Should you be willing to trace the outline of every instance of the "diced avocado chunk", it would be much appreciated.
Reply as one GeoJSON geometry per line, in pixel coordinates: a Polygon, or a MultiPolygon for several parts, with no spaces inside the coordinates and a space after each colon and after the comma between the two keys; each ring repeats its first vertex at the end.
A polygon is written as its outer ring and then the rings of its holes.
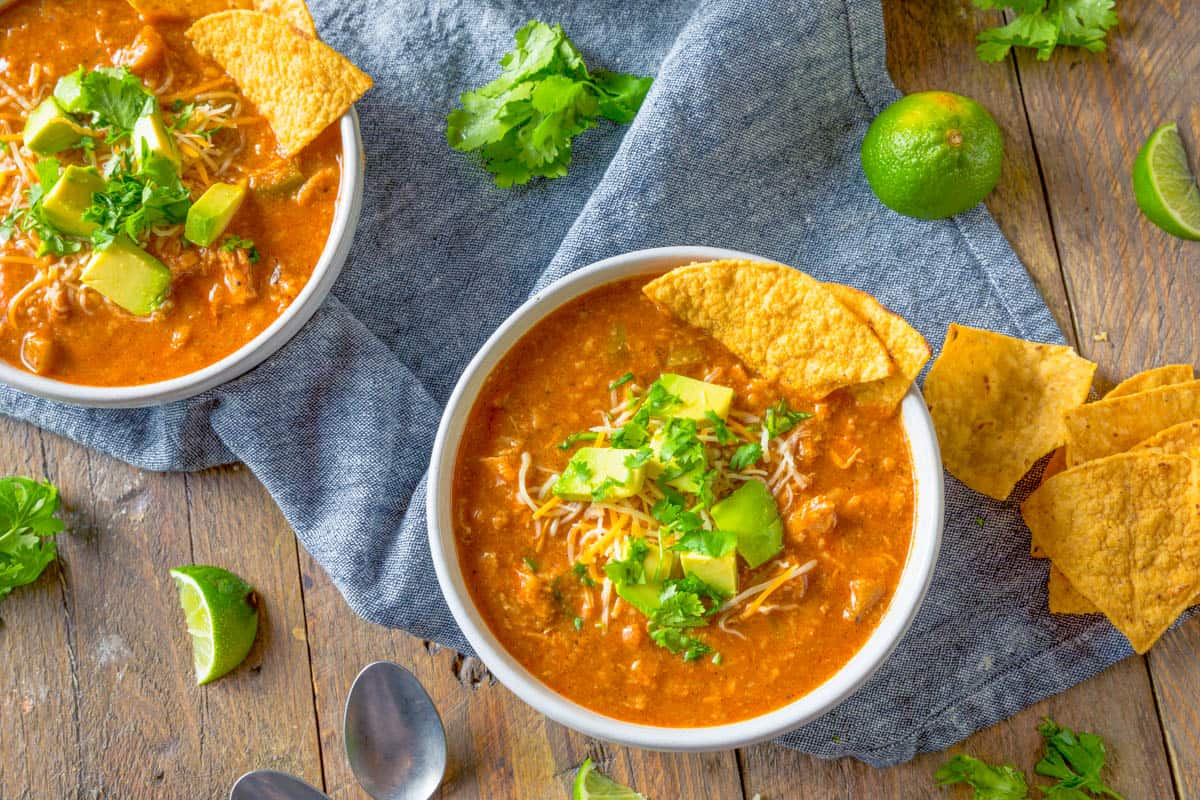
{"type": "Polygon", "coordinates": [[[106,183],[95,169],[71,165],[66,168],[49,193],[44,197],[42,207],[46,219],[60,232],[71,236],[88,237],[99,227],[99,223],[84,219],[84,213],[92,203],[92,195],[104,191],[106,183]]]}
{"type": "Polygon", "coordinates": [[[630,467],[626,465],[626,459],[636,454],[636,450],[628,449],[584,447],[577,451],[553,486],[554,495],[570,501],[586,501],[595,499],[595,493],[601,492],[601,499],[626,498],[637,494],[643,486],[645,475],[644,466],[630,467]]]}
{"type": "Polygon", "coordinates": [[[639,611],[647,616],[651,616],[661,605],[660,597],[663,589],[663,584],[656,582],[637,584],[617,584],[616,589],[618,596],[635,607],[639,611]]]}
{"type": "Polygon", "coordinates": [[[757,480],[748,480],[740,487],[711,508],[710,513],[717,529],[734,533],[737,537],[737,550],[751,568],[756,568],[777,554],[782,548],[783,527],[774,498],[764,484],[757,480]]]}
{"type": "Polygon", "coordinates": [[[723,556],[715,557],[695,552],[683,552],[680,557],[684,575],[694,576],[716,590],[731,596],[736,595],[738,591],[738,571],[735,551],[730,551],[723,556]]]}
{"type": "Polygon", "coordinates": [[[82,137],[81,130],[58,105],[53,96],[44,100],[32,111],[27,119],[23,132],[23,142],[30,151],[40,155],[49,155],[77,145],[82,137]]]}
{"type": "Polygon", "coordinates": [[[96,251],[88,261],[82,273],[82,282],[132,314],[141,316],[148,315],[162,305],[170,286],[171,272],[166,266],[122,235],[102,249],[96,251]]]}
{"type": "Polygon", "coordinates": [[[178,173],[181,166],[181,159],[173,137],[167,129],[159,112],[155,110],[138,118],[134,125],[132,139],[135,156],[140,167],[145,168],[151,159],[158,158],[169,162],[178,173]]]}
{"type": "Polygon", "coordinates": [[[244,186],[224,183],[213,183],[188,210],[185,227],[185,237],[194,244],[207,247],[217,240],[223,233],[245,198],[246,190],[244,186]]]}
{"type": "MultiPolygon", "coordinates": [[[[707,468],[707,464],[698,464],[679,476],[667,481],[668,485],[682,492],[695,494],[699,492],[703,484],[704,475],[707,468]]],[[[671,465],[670,460],[664,460],[661,455],[662,447],[666,437],[665,429],[661,429],[652,436],[649,446],[655,455],[646,464],[647,475],[653,479],[657,479],[667,467],[671,465]]]]}
{"type": "Polygon", "coordinates": [[[667,392],[679,399],[679,403],[675,404],[664,410],[661,416],[689,418],[699,421],[706,419],[707,412],[711,411],[723,420],[728,416],[731,406],[734,392],[731,388],[702,381],[671,373],[663,373],[657,381],[667,392]]]}
{"type": "Polygon", "coordinates": [[[58,101],[60,107],[70,113],[82,113],[87,110],[82,81],[85,70],[82,66],[75,71],[59,79],[55,87],[53,94],[54,99],[58,101]]]}

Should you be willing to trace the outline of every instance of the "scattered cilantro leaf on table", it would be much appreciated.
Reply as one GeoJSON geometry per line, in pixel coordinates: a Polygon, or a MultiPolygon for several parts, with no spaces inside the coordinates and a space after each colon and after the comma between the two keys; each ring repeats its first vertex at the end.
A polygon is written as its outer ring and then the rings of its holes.
{"type": "Polygon", "coordinates": [[[985,10],[1012,9],[1017,16],[1008,24],[982,31],[978,36],[977,54],[983,62],[997,62],[1005,58],[1012,47],[1028,47],[1036,50],[1038,60],[1047,60],[1056,46],[1080,47],[1092,52],[1103,52],[1106,48],[1107,31],[1118,23],[1118,18],[1114,10],[1115,0],[972,0],[976,7],[985,10]]]}
{"type": "Polygon", "coordinates": [[[1034,767],[1038,774],[1060,781],[1057,785],[1042,790],[1045,796],[1057,800],[1083,800],[1090,797],[1106,797],[1123,800],[1122,796],[1104,783],[1100,777],[1107,755],[1103,740],[1096,733],[1078,732],[1060,726],[1047,717],[1037,728],[1046,742],[1047,753],[1034,767]]]}
{"type": "Polygon", "coordinates": [[[446,136],[451,148],[465,152],[478,151],[486,168],[501,188],[524,184],[536,177],[554,178],[564,176],[571,161],[572,139],[604,118],[623,124],[632,121],[652,83],[653,78],[603,71],[589,72],[581,54],[559,26],[532,20],[515,33],[516,48],[501,59],[502,75],[483,87],[460,95],[460,107],[448,113],[446,136]]]}
{"type": "Polygon", "coordinates": [[[975,800],[1024,800],[1029,796],[1025,776],[1021,771],[1010,765],[992,766],[972,756],[960,754],[944,764],[935,772],[935,781],[940,788],[963,782],[973,788],[975,800]]]}
{"type": "Polygon", "coordinates": [[[22,477],[0,478],[0,599],[17,587],[34,582],[56,555],[56,545],[53,537],[65,527],[55,515],[59,505],[57,489],[51,484],[22,477]]]}

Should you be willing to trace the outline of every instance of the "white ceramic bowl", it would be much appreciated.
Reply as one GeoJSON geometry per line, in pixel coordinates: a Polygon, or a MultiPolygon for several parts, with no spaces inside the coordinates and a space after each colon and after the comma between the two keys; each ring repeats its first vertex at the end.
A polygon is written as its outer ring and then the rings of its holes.
{"type": "Polygon", "coordinates": [[[433,449],[429,479],[429,539],[440,587],[461,630],[492,673],[527,703],[554,720],[590,736],[644,748],[681,751],[708,751],[739,747],[778,736],[826,713],[861,686],[889,656],[914,619],[930,582],[939,552],[943,520],[943,473],[936,437],[923,399],[915,386],[903,402],[900,414],[910,442],[916,482],[914,530],[908,558],[894,596],[880,624],[861,649],[839,671],[807,695],[772,712],[732,724],[691,728],[672,728],[629,723],[587,709],[550,690],[506,651],[478,612],[466,587],[456,551],[451,500],[454,467],[465,424],[485,379],[514,344],[549,313],[594,288],[630,276],[660,272],[689,262],[728,258],[766,259],[734,251],[704,247],[670,247],[638,251],[606,259],[570,274],[534,295],[502,324],[467,367],[447,404],[433,449]]]}
{"type": "Polygon", "coordinates": [[[79,385],[38,376],[0,360],[0,382],[27,393],[69,404],[92,407],[136,407],[157,405],[188,398],[242,375],[274,353],[299,331],[325,299],[346,261],[357,225],[362,201],[365,159],[357,114],[353,108],[339,120],[342,150],[342,167],[338,199],[328,239],[310,278],[295,300],[267,327],[243,346],[219,360],[194,372],[168,380],[135,386],[111,387],[79,385]]]}

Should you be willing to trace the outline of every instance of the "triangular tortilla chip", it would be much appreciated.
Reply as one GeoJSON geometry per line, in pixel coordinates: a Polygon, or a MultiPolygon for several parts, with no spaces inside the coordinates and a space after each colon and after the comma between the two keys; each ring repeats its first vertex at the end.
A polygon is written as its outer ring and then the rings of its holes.
{"type": "Polygon", "coordinates": [[[1195,378],[1194,368],[1190,365],[1173,364],[1150,369],[1137,373],[1120,382],[1104,395],[1104,399],[1120,397],[1165,386],[1191,381],[1195,378]]]}
{"type": "Polygon", "coordinates": [[[643,287],[646,295],[677,317],[711,334],[758,373],[784,384],[810,399],[819,399],[840,388],[888,377],[894,368],[885,346],[867,324],[840,303],[824,285],[802,272],[780,264],[742,260],[721,260],[678,267],[643,287]]]}
{"type": "Polygon", "coordinates": [[[930,348],[924,337],[901,316],[889,310],[870,294],[848,286],[832,283],[824,284],[841,303],[869,325],[885,346],[894,364],[894,374],[886,378],[847,388],[859,403],[892,411],[899,405],[931,355],[930,348]]]}
{"type": "Polygon", "coordinates": [[[1086,401],[1096,365],[1077,355],[1070,347],[1029,342],[989,331],[951,324],[941,354],[929,370],[924,389],[946,468],[969,488],[997,499],[1006,499],[1017,483],[1039,459],[1066,441],[1063,413],[1086,401]]]}
{"type": "Polygon", "coordinates": [[[1067,465],[1073,467],[1095,459],[1126,451],[1162,430],[1180,423],[1200,418],[1200,381],[1188,381],[1123,396],[1108,398],[1066,411],[1065,420],[1068,433],[1067,465]]]}
{"type": "Polygon", "coordinates": [[[258,11],[232,10],[209,15],[199,20],[188,29],[187,35],[199,52],[213,59],[231,76],[242,92],[267,119],[286,157],[297,153],[346,112],[373,84],[370,78],[332,48],[303,34],[287,23],[258,11]]]}
{"type": "Polygon", "coordinates": [[[1191,458],[1142,452],[1122,453],[1090,462],[1055,476],[1026,499],[1020,510],[1035,539],[1079,593],[1095,604],[1130,641],[1136,651],[1144,654],[1200,592],[1200,503],[1191,458]]]}
{"type": "Polygon", "coordinates": [[[1047,584],[1048,608],[1051,613],[1060,614],[1100,614],[1100,610],[1087,598],[1076,590],[1067,577],[1052,563],[1049,570],[1047,584]]]}

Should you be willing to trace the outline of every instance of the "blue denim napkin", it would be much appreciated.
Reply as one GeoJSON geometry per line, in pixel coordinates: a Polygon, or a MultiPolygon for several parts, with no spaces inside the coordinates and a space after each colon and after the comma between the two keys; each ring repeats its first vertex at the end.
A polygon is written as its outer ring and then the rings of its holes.
{"type": "MultiPolygon", "coordinates": [[[[368,163],[364,209],[353,254],[331,297],[296,339],[254,372],[193,400],[155,409],[102,412],[59,406],[9,390],[0,391],[0,409],[149,470],[196,469],[243,460],[269,489],[304,544],[363,618],[467,650],[439,594],[426,541],[424,474],[440,409],[465,364],[492,331],[535,287],[603,257],[653,245],[698,244],[743,249],[870,291],[918,327],[937,349],[951,320],[1040,341],[1064,340],[1023,268],[982,206],[946,222],[920,222],[891,213],[873,198],[859,168],[858,146],[872,117],[898,95],[886,74],[881,13],[877,0],[784,0],[681,2],[533,0],[524,4],[463,0],[416,2],[316,0],[313,4],[321,35],[375,77],[378,86],[359,104],[368,163]],[[658,76],[643,109],[630,127],[603,125],[579,138],[569,177],[513,190],[499,190],[473,160],[448,149],[443,122],[460,92],[492,79],[516,29],[533,17],[562,23],[592,66],[658,76]]],[[[880,766],[943,747],[1096,673],[1131,652],[1124,639],[1096,617],[1050,617],[1045,602],[1046,563],[1028,558],[1028,536],[1013,504],[989,501],[949,479],[945,543],[932,588],[912,630],[877,676],[831,714],[780,739],[783,744],[825,757],[852,756],[880,766]]]]}

